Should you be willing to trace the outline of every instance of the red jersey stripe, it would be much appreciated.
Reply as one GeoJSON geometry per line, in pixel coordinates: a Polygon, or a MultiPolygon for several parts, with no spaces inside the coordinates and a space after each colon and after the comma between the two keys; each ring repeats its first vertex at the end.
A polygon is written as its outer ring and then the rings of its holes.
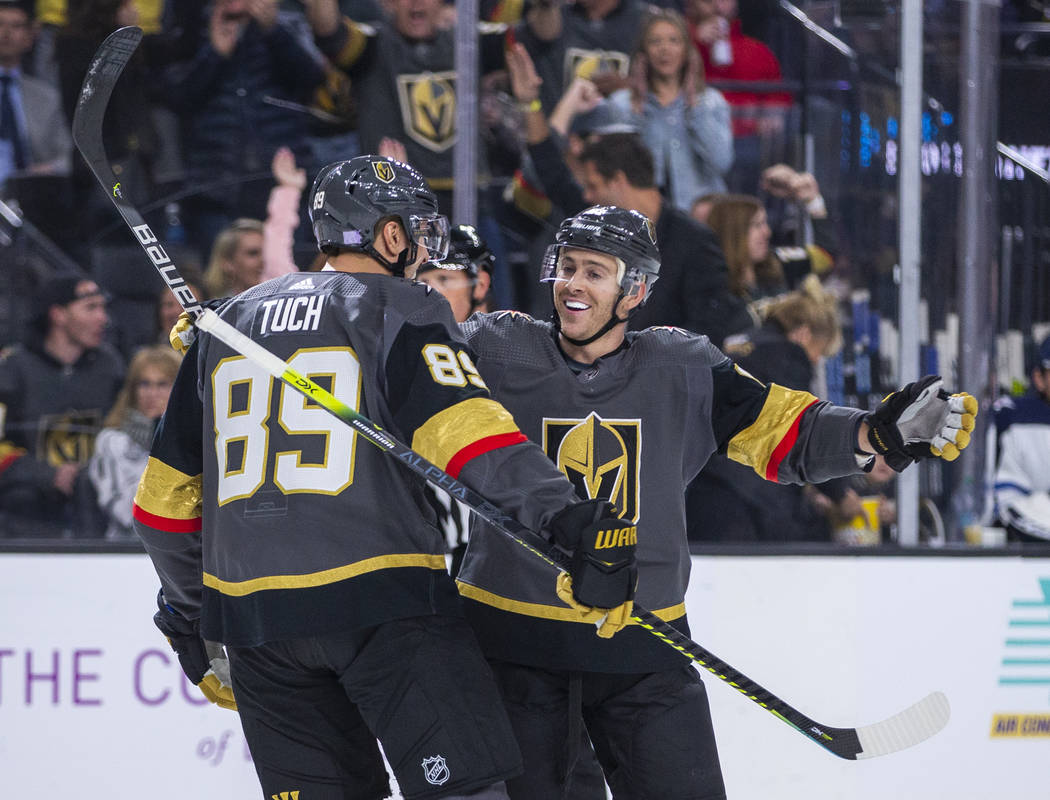
{"type": "Polygon", "coordinates": [[[454,478],[458,478],[459,474],[467,462],[487,452],[504,447],[510,446],[528,441],[524,434],[518,431],[489,436],[476,441],[466,446],[453,455],[446,466],[445,471],[454,478]]]}
{"type": "Polygon", "coordinates": [[[787,454],[797,441],[801,417],[809,407],[818,401],[814,400],[800,411],[784,436],[774,450],[766,466],[765,476],[767,480],[776,481],[779,465],[787,454]]]}
{"type": "Polygon", "coordinates": [[[186,519],[174,519],[153,514],[143,509],[138,504],[133,504],[133,517],[144,524],[162,531],[174,533],[195,533],[201,531],[201,517],[186,519]]]}

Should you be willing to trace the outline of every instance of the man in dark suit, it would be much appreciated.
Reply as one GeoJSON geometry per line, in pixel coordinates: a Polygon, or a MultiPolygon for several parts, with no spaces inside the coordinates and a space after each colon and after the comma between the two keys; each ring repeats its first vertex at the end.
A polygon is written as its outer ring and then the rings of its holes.
{"type": "Polygon", "coordinates": [[[30,0],[0,0],[0,184],[11,178],[34,175],[69,175],[72,161],[72,142],[68,123],[62,111],[60,94],[57,89],[42,80],[23,74],[21,67],[22,60],[32,47],[35,35],[33,5],[30,0]]]}

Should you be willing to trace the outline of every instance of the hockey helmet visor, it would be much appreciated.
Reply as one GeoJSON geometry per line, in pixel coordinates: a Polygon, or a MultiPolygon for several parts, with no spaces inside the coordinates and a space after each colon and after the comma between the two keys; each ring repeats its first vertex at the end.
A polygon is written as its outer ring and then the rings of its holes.
{"type": "Polygon", "coordinates": [[[421,215],[417,214],[411,214],[407,216],[408,229],[408,236],[420,246],[426,248],[429,260],[442,261],[448,254],[450,235],[450,228],[448,219],[444,215],[438,214],[421,215]]]}

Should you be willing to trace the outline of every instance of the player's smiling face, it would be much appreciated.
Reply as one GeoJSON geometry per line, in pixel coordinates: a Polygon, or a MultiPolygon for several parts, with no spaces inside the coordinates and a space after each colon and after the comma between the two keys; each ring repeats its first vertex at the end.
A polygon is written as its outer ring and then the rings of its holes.
{"type": "Polygon", "coordinates": [[[619,275],[620,267],[617,259],[610,255],[585,249],[565,248],[560,254],[555,281],[554,297],[562,331],[571,338],[580,340],[587,339],[604,326],[612,316],[620,294],[619,275]]]}

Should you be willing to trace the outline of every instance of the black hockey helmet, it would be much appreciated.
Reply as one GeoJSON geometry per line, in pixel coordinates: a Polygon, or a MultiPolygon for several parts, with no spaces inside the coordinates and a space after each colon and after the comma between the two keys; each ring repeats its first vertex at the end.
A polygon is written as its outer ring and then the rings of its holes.
{"type": "Polygon", "coordinates": [[[318,247],[365,252],[398,275],[403,274],[405,264],[415,260],[417,245],[424,245],[432,258],[443,259],[447,252],[449,237],[448,219],[439,213],[436,197],[419,172],[409,165],[386,157],[366,155],[330,164],[321,169],[314,181],[309,211],[318,247]],[[396,217],[406,232],[411,243],[396,263],[387,262],[373,247],[376,224],[386,217],[396,217]]]}
{"type": "Polygon", "coordinates": [[[492,275],[495,258],[475,227],[470,225],[458,225],[451,228],[449,251],[444,260],[432,259],[420,265],[416,276],[432,269],[440,269],[465,272],[473,281],[481,269],[492,275]]]}
{"type": "MultiPolygon", "coordinates": [[[[643,213],[614,206],[593,206],[563,221],[556,234],[554,243],[547,248],[541,273],[541,282],[556,281],[561,251],[566,248],[578,248],[596,251],[612,256],[620,262],[619,281],[623,296],[631,296],[639,292],[644,283],[650,292],[659,275],[660,255],[657,245],[655,230],[650,220],[643,213]]],[[[648,299],[648,291],[643,301],[648,299]]]]}

